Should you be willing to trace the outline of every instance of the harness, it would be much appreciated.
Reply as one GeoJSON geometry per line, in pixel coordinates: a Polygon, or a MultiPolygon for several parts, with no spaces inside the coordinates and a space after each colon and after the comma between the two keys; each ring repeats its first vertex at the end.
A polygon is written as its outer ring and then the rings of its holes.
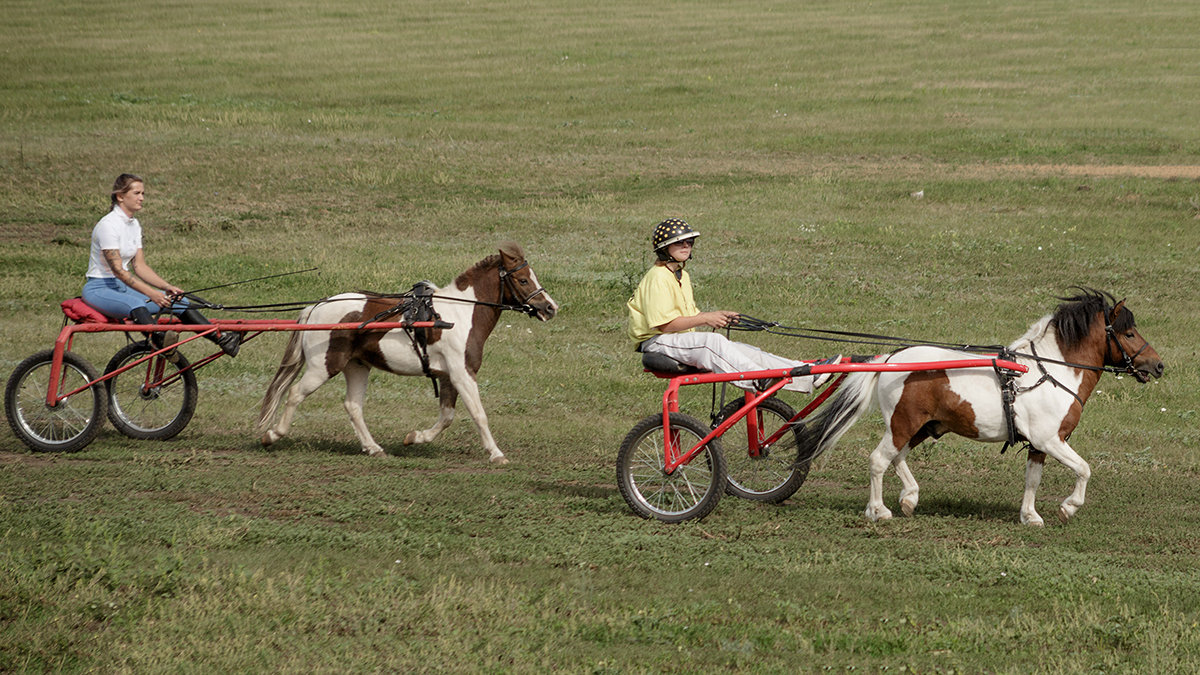
{"type": "MultiPolygon", "coordinates": [[[[396,296],[384,296],[368,293],[377,297],[394,297],[400,299],[395,305],[378,313],[372,318],[360,324],[360,329],[373,322],[383,322],[399,314],[404,324],[429,321],[440,322],[441,318],[432,305],[435,298],[461,302],[465,300],[435,295],[436,288],[428,279],[416,283],[409,291],[396,296]]],[[[517,282],[512,275],[529,266],[528,261],[523,261],[520,265],[510,270],[501,262],[499,266],[499,276],[502,287],[501,303],[492,303],[475,300],[472,304],[519,311],[534,317],[538,310],[528,303],[531,299],[546,292],[541,285],[522,298],[518,290],[517,282]],[[503,304],[505,290],[515,301],[515,305],[503,304]]],[[[435,397],[441,397],[437,377],[430,369],[428,351],[430,328],[414,328],[406,325],[404,329],[421,364],[422,372],[432,383],[435,397]]]]}
{"type": "Polygon", "coordinates": [[[843,343],[871,344],[903,348],[919,345],[928,345],[975,352],[985,351],[998,353],[993,365],[1000,388],[1002,407],[1006,425],[1007,439],[1001,451],[1002,455],[1010,447],[1024,442],[1028,449],[1037,450],[1016,429],[1014,405],[1017,396],[1037,388],[1047,382],[1069,393],[1083,407],[1083,402],[1078,393],[1053,377],[1045,367],[1047,362],[1079,369],[1118,374],[1125,373],[1136,375],[1134,361],[1150,344],[1145,344],[1131,355],[1125,349],[1117,337],[1111,319],[1105,325],[1107,354],[1105,360],[1118,361],[1112,354],[1112,344],[1120,355],[1123,366],[1102,365],[1094,366],[1041,357],[1031,341],[1029,354],[1018,353],[1001,346],[985,346],[914,340],[883,335],[785,326],[741,314],[731,330],[761,331],[784,336],[843,343]],[[1034,361],[1042,375],[1034,384],[1024,387],[1017,386],[1015,373],[1002,368],[995,361],[999,359],[1014,360],[1019,356],[1034,361]]]}
{"type": "MultiPolygon", "coordinates": [[[[1004,454],[1008,448],[1023,442],[1027,449],[1035,449],[1030,442],[1018,433],[1015,422],[1014,404],[1017,395],[1031,391],[1047,382],[1069,393],[1082,407],[1084,403],[1077,393],[1052,376],[1045,368],[1044,362],[1049,360],[1038,355],[1034,345],[1031,341],[1029,345],[1031,354],[1026,356],[1032,358],[1041,373],[1041,377],[1033,384],[1025,387],[1017,387],[1015,373],[994,366],[1000,383],[1002,406],[1006,424],[1007,438],[1000,452],[1004,454]]],[[[1014,359],[1016,354],[1004,348],[1000,355],[1005,358],[1014,359]]],[[[1074,363],[1078,367],[1089,369],[1095,368],[1074,363]]]]}

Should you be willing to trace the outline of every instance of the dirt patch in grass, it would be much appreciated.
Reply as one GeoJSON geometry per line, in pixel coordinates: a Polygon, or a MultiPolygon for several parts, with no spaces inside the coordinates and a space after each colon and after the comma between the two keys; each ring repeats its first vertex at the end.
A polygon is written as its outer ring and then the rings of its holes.
{"type": "Polygon", "coordinates": [[[1200,166],[1192,165],[1159,166],[1151,165],[1059,165],[1018,164],[1014,165],[1000,165],[994,168],[1003,173],[1026,173],[1036,175],[1056,175],[1110,177],[1125,176],[1143,178],[1200,180],[1200,166]]]}
{"type": "Polygon", "coordinates": [[[52,454],[28,454],[16,452],[0,452],[0,465],[12,465],[17,464],[33,466],[45,466],[56,462],[56,456],[52,454]]]}
{"type": "Polygon", "coordinates": [[[920,158],[901,157],[890,160],[863,157],[856,160],[848,160],[840,168],[830,164],[827,169],[841,169],[853,173],[860,172],[867,176],[876,173],[946,174],[964,178],[1015,177],[1026,176],[1059,176],[1108,178],[1117,177],[1145,178],[1171,180],[1200,180],[1200,165],[1109,165],[1087,164],[1005,164],[1001,163],[951,164],[927,162],[920,158]]]}
{"type": "Polygon", "coordinates": [[[26,222],[0,223],[0,243],[26,243],[51,244],[69,247],[73,251],[77,249],[83,249],[89,242],[91,226],[95,223],[82,223],[78,225],[42,223],[31,224],[26,222]],[[86,236],[82,233],[86,227],[86,236]]]}

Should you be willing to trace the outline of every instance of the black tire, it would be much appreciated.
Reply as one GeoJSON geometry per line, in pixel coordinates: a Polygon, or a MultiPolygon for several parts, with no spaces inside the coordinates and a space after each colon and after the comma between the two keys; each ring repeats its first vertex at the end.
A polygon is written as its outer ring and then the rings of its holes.
{"type": "MultiPolygon", "coordinates": [[[[760,447],[757,456],[751,456],[747,414],[722,435],[723,447],[728,449],[725,454],[728,481],[726,489],[729,494],[744,499],[766,503],[779,503],[793,495],[803,484],[808,474],[810,462],[800,460],[799,451],[805,430],[802,423],[797,423],[790,432],[785,432],[773,445],[760,447]]],[[[775,397],[764,399],[756,408],[757,424],[757,443],[771,436],[797,414],[792,407],[775,397]]],[[[745,403],[740,397],[730,402],[721,409],[714,422],[714,428],[739,410],[745,403]]]]}
{"type": "MultiPolygon", "coordinates": [[[[173,360],[159,356],[107,380],[108,417],[115,428],[128,437],[141,440],[164,440],[172,438],[183,430],[191,420],[197,404],[198,388],[196,377],[185,357],[177,351],[173,360]]],[[[105,374],[112,372],[151,353],[155,349],[144,342],[136,342],[128,345],[117,352],[106,367],[105,374]]]]}
{"type": "MultiPolygon", "coordinates": [[[[670,523],[703,518],[714,510],[720,500],[726,482],[724,461],[718,438],[711,441],[690,463],[680,466],[669,476],[664,470],[663,418],[660,413],[641,420],[625,437],[617,457],[617,479],[621,494],[629,506],[640,516],[670,523]]],[[[669,418],[672,429],[679,437],[679,446],[688,450],[709,433],[709,428],[701,421],[681,413],[672,413],[669,418]]]]}
{"type": "MultiPolygon", "coordinates": [[[[89,444],[99,432],[105,418],[107,401],[102,386],[90,386],[52,407],[45,404],[49,385],[54,351],[50,349],[29,356],[17,366],[8,380],[5,393],[5,411],[10,427],[23,443],[36,452],[75,452],[89,444]]],[[[66,350],[63,354],[63,363],[58,390],[60,395],[84,386],[98,379],[95,369],[84,359],[66,350]]]]}

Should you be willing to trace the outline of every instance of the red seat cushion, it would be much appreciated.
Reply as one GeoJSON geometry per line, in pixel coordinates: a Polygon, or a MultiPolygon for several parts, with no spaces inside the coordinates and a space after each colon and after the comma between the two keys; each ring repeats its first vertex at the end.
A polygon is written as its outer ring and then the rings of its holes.
{"type": "Polygon", "coordinates": [[[93,307],[84,302],[81,298],[78,297],[60,302],[63,313],[71,320],[77,323],[114,323],[119,324],[125,322],[120,319],[111,319],[93,307]]]}

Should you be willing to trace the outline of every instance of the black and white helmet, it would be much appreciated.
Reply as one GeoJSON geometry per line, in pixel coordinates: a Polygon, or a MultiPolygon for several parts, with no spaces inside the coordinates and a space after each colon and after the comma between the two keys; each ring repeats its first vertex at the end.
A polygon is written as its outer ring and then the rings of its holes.
{"type": "Polygon", "coordinates": [[[660,259],[667,260],[666,250],[671,244],[686,240],[699,238],[700,233],[692,228],[687,222],[678,218],[669,218],[656,225],[652,234],[652,247],[660,259]]]}

